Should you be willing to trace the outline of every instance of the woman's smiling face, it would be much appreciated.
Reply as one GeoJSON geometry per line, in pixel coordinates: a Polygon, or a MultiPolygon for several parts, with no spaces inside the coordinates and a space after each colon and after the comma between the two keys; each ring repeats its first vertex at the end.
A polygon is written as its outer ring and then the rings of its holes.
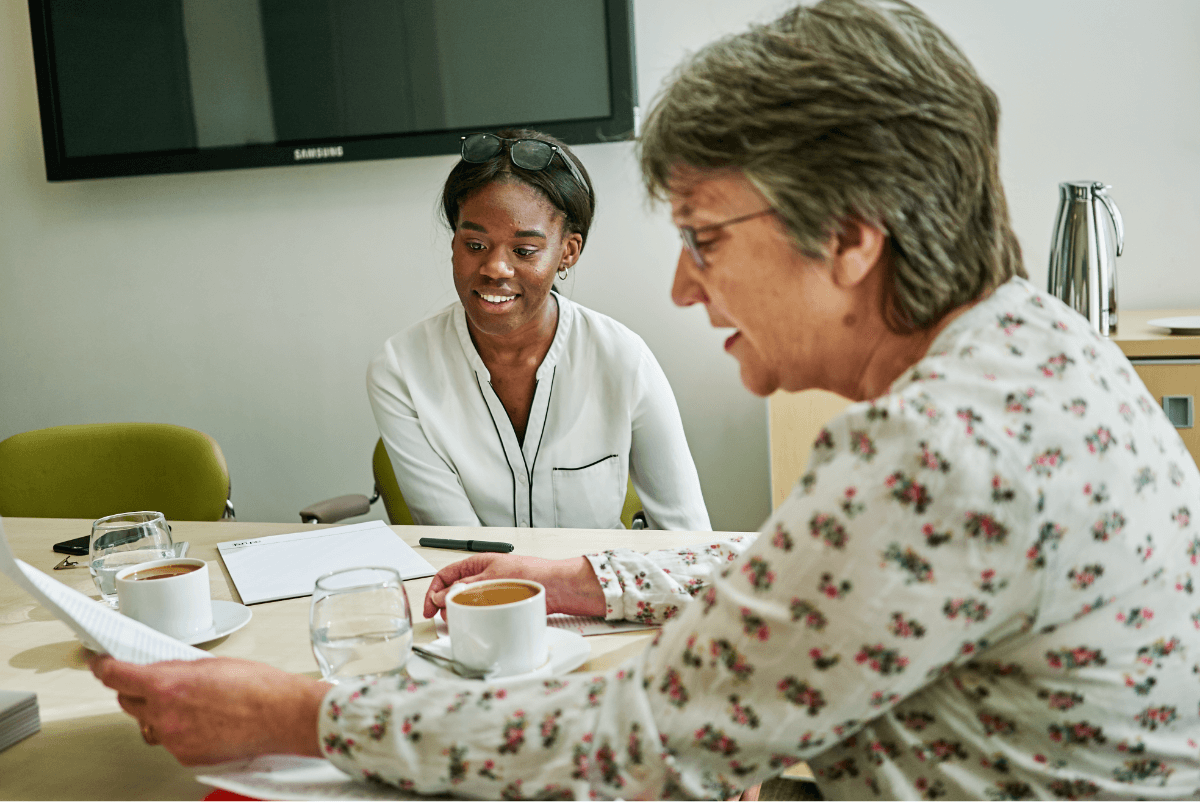
{"type": "Polygon", "coordinates": [[[574,265],[582,246],[581,235],[564,231],[564,217],[539,190],[515,180],[499,180],[486,185],[462,200],[452,242],[452,260],[455,285],[473,333],[502,339],[535,335],[544,326],[550,326],[551,336],[557,310],[548,298],[557,270],[574,265]]]}

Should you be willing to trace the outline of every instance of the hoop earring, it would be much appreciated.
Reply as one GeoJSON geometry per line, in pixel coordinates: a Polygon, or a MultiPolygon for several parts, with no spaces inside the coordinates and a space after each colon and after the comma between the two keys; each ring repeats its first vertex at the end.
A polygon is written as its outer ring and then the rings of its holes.
{"type": "Polygon", "coordinates": [[[569,269],[564,265],[557,270],[557,275],[560,281],[565,281],[567,278],[569,273],[569,269]]]}

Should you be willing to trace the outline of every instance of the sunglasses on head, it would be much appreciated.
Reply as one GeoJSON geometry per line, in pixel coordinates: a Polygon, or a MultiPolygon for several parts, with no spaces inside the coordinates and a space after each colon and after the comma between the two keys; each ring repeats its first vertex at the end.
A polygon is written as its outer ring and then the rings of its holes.
{"type": "Polygon", "coordinates": [[[542,171],[548,167],[557,153],[569,169],[577,184],[590,194],[590,186],[571,159],[556,145],[536,139],[517,139],[503,138],[487,133],[476,133],[461,137],[461,160],[471,163],[486,163],[502,151],[505,143],[509,143],[508,149],[509,157],[514,165],[530,171],[542,171]]]}

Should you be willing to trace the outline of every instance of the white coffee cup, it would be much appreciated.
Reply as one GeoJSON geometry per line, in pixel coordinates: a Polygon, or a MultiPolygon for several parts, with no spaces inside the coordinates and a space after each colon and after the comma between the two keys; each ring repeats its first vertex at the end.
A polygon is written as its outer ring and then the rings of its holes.
{"type": "Polygon", "coordinates": [[[120,612],[174,638],[185,639],[212,628],[213,620],[208,566],[204,560],[191,558],[165,558],[138,564],[122,570],[116,576],[116,588],[120,612]],[[170,574],[169,567],[187,567],[187,572],[170,574]]]}
{"type": "Polygon", "coordinates": [[[540,668],[548,659],[545,588],[537,582],[517,579],[495,579],[453,586],[447,596],[446,618],[449,630],[452,658],[472,668],[490,670],[491,676],[500,677],[526,673],[540,668]],[[533,594],[514,601],[503,601],[506,597],[522,595],[520,588],[533,594]]]}

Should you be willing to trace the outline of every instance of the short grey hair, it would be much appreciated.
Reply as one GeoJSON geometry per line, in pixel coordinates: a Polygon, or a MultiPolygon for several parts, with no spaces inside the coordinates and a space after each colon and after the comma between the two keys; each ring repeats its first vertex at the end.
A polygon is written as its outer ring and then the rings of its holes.
{"type": "Polygon", "coordinates": [[[1026,276],[1017,239],[1012,231],[998,168],[999,102],[957,46],[920,11],[902,0],[824,0],[811,8],[797,6],[775,21],[714,42],[683,63],[654,102],[639,140],[643,179],[652,197],[664,199],[680,169],[704,172],[739,170],[775,208],[801,252],[825,259],[824,247],[843,220],[857,218],[882,228],[890,239],[889,279],[883,305],[884,319],[893,331],[906,332],[931,327],[952,309],[979,298],[1014,275],[1026,276]]]}

